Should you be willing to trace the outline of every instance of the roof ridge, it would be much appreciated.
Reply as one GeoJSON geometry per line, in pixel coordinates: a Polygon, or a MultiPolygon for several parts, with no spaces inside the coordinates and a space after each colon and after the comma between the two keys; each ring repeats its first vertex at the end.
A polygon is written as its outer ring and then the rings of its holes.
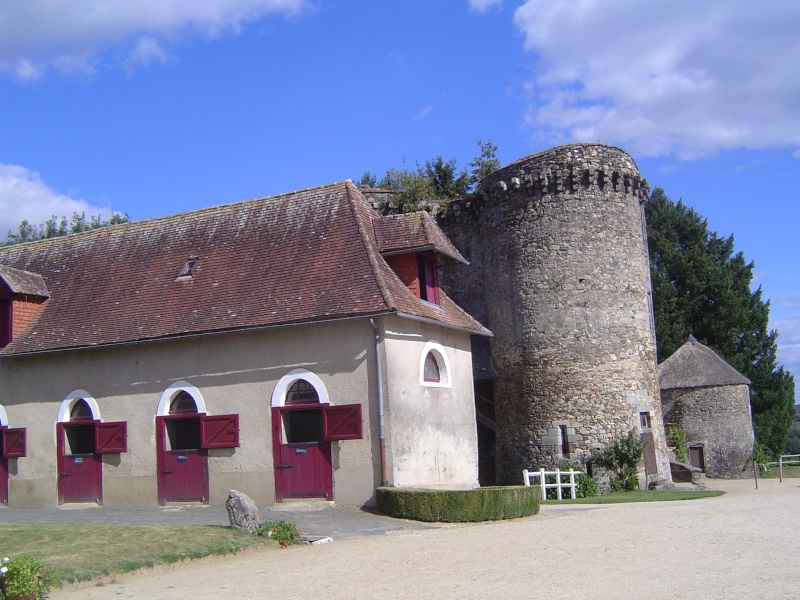
{"type": "Polygon", "coordinates": [[[355,197],[353,192],[357,192],[360,197],[362,195],[352,182],[347,181],[345,184],[347,195],[353,215],[355,219],[357,228],[365,248],[372,271],[379,289],[386,305],[392,311],[397,311],[397,307],[393,297],[382,277],[377,262],[378,258],[374,246],[368,239],[368,235],[364,228],[360,214],[356,206],[357,199],[355,197]]]}
{"type": "Polygon", "coordinates": [[[350,180],[345,180],[297,190],[209,206],[202,207],[189,210],[106,226],[79,232],[48,238],[27,241],[0,247],[0,261],[5,253],[15,248],[28,247],[38,244],[54,244],[66,239],[74,239],[79,236],[100,235],[113,231],[120,231],[133,228],[142,227],[180,218],[184,218],[188,215],[201,215],[250,203],[262,201],[276,201],[283,198],[287,199],[298,195],[325,189],[332,189],[346,184],[350,180]]]}

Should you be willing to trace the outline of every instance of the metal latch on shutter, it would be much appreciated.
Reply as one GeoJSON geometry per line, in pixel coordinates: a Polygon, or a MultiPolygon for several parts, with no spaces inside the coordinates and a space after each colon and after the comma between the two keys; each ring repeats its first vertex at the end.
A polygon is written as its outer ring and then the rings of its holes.
{"type": "Polygon", "coordinates": [[[164,469],[159,472],[162,474],[171,474],[173,471],[170,469],[164,469]]]}
{"type": "Polygon", "coordinates": [[[281,469],[285,469],[292,468],[293,466],[292,464],[284,463],[285,464],[281,464],[277,465],[277,468],[281,469]]]}

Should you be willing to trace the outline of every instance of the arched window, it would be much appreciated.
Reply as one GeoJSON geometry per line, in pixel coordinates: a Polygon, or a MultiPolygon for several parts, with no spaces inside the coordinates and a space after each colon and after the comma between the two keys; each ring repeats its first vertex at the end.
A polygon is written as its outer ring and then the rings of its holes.
{"type": "Polygon", "coordinates": [[[440,373],[438,364],[434,355],[432,352],[428,352],[425,358],[424,369],[424,374],[423,378],[425,382],[440,382],[440,373]]]}
{"type": "Polygon", "coordinates": [[[419,381],[420,385],[430,387],[440,387],[447,388],[451,387],[451,372],[450,365],[446,350],[442,345],[432,339],[424,345],[419,360],[419,381]]]}
{"type": "Polygon", "coordinates": [[[184,390],[180,390],[170,402],[169,414],[174,414],[197,413],[197,406],[193,397],[189,393],[184,390]]]}
{"type": "Polygon", "coordinates": [[[94,417],[91,409],[86,400],[81,398],[76,401],[71,408],[69,418],[70,421],[83,420],[92,420],[94,417]]]}
{"type": "Polygon", "coordinates": [[[318,393],[314,386],[304,379],[299,379],[290,386],[287,392],[285,404],[290,405],[318,403],[320,402],[318,393]]]}

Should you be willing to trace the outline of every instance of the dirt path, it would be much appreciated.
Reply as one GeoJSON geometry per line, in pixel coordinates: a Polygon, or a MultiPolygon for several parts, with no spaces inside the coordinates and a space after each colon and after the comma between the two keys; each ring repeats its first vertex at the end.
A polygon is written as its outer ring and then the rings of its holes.
{"type": "Polygon", "coordinates": [[[539,516],[510,522],[470,525],[451,525],[436,529],[338,541],[320,546],[293,547],[287,550],[268,549],[226,558],[190,562],[175,568],[145,571],[104,582],[58,590],[51,595],[52,600],[127,598],[147,600],[302,598],[592,598],[597,599],[635,597],[666,598],[799,598],[800,592],[800,480],[762,481],[756,491],[752,481],[715,482],[711,487],[727,490],[727,495],[709,500],[600,506],[545,506],[539,516]]]}

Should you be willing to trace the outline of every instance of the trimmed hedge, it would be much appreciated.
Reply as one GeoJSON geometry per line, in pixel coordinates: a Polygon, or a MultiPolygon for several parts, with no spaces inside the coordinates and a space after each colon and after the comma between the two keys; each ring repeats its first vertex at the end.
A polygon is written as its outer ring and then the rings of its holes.
{"type": "Polygon", "coordinates": [[[377,507],[380,512],[389,516],[429,522],[474,522],[515,518],[537,514],[540,506],[541,487],[508,486],[506,487],[486,487],[467,490],[444,490],[384,487],[377,487],[376,492],[377,507]]]}

